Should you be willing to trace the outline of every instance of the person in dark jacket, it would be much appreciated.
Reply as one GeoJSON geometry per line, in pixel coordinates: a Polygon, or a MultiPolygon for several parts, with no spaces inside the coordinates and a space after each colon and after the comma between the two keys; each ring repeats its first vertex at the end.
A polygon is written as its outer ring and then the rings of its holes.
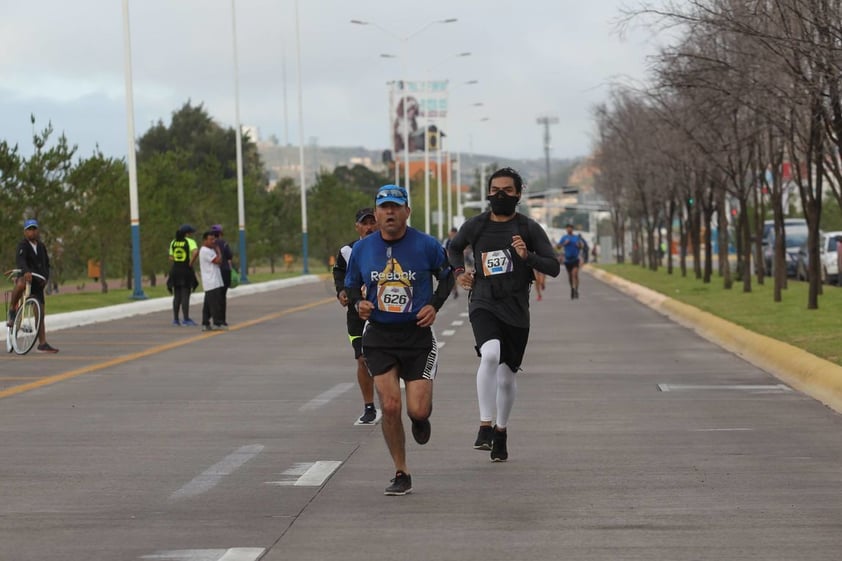
{"type": "Polygon", "coordinates": [[[457,281],[469,294],[469,317],[475,337],[475,348],[480,359],[477,375],[477,391],[481,424],[473,448],[490,452],[490,460],[497,462],[508,461],[507,427],[517,392],[516,373],[520,370],[528,340],[530,326],[529,297],[534,270],[555,277],[560,273],[560,265],[546,233],[538,223],[516,211],[524,186],[521,176],[512,168],[503,168],[491,174],[486,187],[491,210],[470,219],[463,224],[450,246],[448,256],[457,281]],[[464,249],[471,245],[476,267],[474,272],[465,272],[464,249]]]}
{"type": "MultiPolygon", "coordinates": [[[[36,349],[38,352],[55,353],[59,351],[47,343],[44,317],[45,313],[45,304],[44,291],[50,275],[50,262],[46,247],[40,240],[39,223],[34,219],[27,219],[24,223],[24,239],[20,241],[16,249],[16,268],[22,271],[21,276],[17,278],[12,294],[11,299],[13,306],[18,302],[25,290],[27,282],[31,283],[31,295],[39,301],[41,308],[41,320],[38,335],[39,344],[36,349]]],[[[8,326],[12,325],[17,310],[10,309],[8,326]]]]}
{"type": "Polygon", "coordinates": [[[362,352],[362,336],[365,322],[359,318],[359,314],[353,309],[348,306],[348,296],[344,285],[349,261],[355,244],[360,240],[377,230],[376,220],[373,208],[364,208],[356,211],[355,228],[358,234],[358,238],[341,247],[332,270],[338,303],[347,309],[346,320],[348,336],[352,346],[357,365],[356,369],[357,379],[362,395],[364,403],[364,410],[362,415],[355,421],[355,425],[364,425],[375,424],[378,420],[377,411],[374,404],[374,382],[367,369],[362,352]]]}
{"type": "Polygon", "coordinates": [[[223,326],[228,326],[227,319],[227,293],[231,286],[233,253],[228,243],[224,238],[223,226],[219,224],[211,226],[210,231],[215,235],[215,242],[220,254],[221,260],[219,265],[223,281],[223,286],[221,300],[221,317],[223,326]]]}
{"type": "Polygon", "coordinates": [[[195,230],[189,225],[182,225],[177,231],[169,247],[169,259],[171,267],[167,282],[167,288],[173,295],[173,325],[196,326],[195,322],[190,318],[189,309],[191,292],[196,288],[196,278],[193,265],[198,254],[197,243],[187,234],[192,234],[195,230]],[[182,311],[183,321],[179,322],[179,310],[182,311]]]}

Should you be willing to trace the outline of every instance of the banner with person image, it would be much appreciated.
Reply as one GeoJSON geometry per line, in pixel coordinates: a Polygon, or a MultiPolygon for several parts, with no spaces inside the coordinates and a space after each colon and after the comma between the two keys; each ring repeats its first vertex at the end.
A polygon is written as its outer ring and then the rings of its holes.
{"type": "Polygon", "coordinates": [[[428,150],[437,149],[438,135],[445,136],[439,129],[438,123],[447,117],[448,105],[448,80],[432,80],[428,81],[391,81],[390,100],[391,145],[396,157],[404,151],[404,139],[408,138],[408,152],[424,151],[425,130],[430,140],[428,150]]]}

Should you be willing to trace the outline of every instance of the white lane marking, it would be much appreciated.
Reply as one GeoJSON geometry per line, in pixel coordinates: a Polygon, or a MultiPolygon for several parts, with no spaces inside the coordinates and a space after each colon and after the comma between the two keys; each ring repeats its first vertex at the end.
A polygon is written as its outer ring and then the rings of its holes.
{"type": "Polygon", "coordinates": [[[217,561],[228,550],[220,549],[194,549],[192,550],[165,550],[159,551],[153,554],[141,556],[141,559],[157,560],[162,561],[217,561]]]}
{"type": "Polygon", "coordinates": [[[266,551],[262,548],[231,548],[221,557],[220,557],[218,561],[255,561],[266,551]]]}
{"type": "Polygon", "coordinates": [[[316,461],[311,468],[306,471],[295,483],[296,486],[321,486],[342,463],[341,461],[316,461]]]}
{"type": "Polygon", "coordinates": [[[443,330],[441,334],[443,335],[441,336],[451,336],[455,334],[455,330],[443,330]]]}
{"type": "Polygon", "coordinates": [[[165,550],[159,551],[153,554],[141,556],[141,559],[164,561],[255,561],[265,552],[265,548],[251,548],[237,547],[239,548],[221,549],[203,549],[181,550],[165,550]]]}
{"type": "Polygon", "coordinates": [[[658,384],[659,390],[663,392],[674,391],[705,390],[727,390],[750,391],[764,391],[787,392],[792,391],[789,387],[783,384],[767,385],[753,385],[749,384],[741,385],[692,385],[670,384],[658,384]]]}
{"type": "Polygon", "coordinates": [[[458,315],[461,317],[469,317],[469,313],[467,312],[463,312],[458,315]]]}
{"type": "Polygon", "coordinates": [[[450,324],[453,326],[462,326],[464,323],[464,321],[462,320],[455,320],[450,324]]]}
{"type": "Polygon", "coordinates": [[[321,486],[330,476],[333,472],[341,466],[342,461],[315,461],[317,462],[301,463],[294,464],[293,467],[284,471],[281,476],[287,478],[276,481],[265,482],[265,484],[277,486],[321,486]]]}
{"type": "Polygon", "coordinates": [[[218,484],[222,478],[232,473],[257,455],[264,449],[264,445],[255,444],[243,446],[206,470],[172,494],[169,499],[178,499],[195,496],[204,493],[218,484]]]}
{"type": "Polygon", "coordinates": [[[328,403],[333,399],[341,395],[351,389],[356,384],[352,383],[341,383],[326,391],[316,397],[299,408],[299,411],[305,411],[318,409],[328,403]]]}
{"type": "Polygon", "coordinates": [[[749,428],[711,428],[707,429],[692,429],[693,432],[721,432],[742,431],[752,431],[755,429],[749,428]]]}
{"type": "Polygon", "coordinates": [[[405,382],[403,378],[400,378],[399,381],[399,387],[401,388],[405,388],[406,386],[405,382]]]}
{"type": "Polygon", "coordinates": [[[446,342],[442,341],[437,341],[437,348],[440,349],[444,348],[446,344],[446,342]]]}

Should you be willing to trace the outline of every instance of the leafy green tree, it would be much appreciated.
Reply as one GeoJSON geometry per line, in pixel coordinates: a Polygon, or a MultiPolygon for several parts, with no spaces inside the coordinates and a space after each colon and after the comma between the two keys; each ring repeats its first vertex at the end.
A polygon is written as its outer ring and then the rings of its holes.
{"type": "Polygon", "coordinates": [[[319,174],[316,184],[308,192],[308,228],[310,248],[313,257],[325,260],[356,235],[353,225],[356,209],[372,205],[373,197],[357,189],[341,184],[335,174],[319,174]]]}
{"type": "MultiPolygon", "coordinates": [[[[67,178],[73,166],[73,157],[77,148],[70,145],[65,135],[61,134],[55,143],[51,143],[50,139],[54,130],[51,123],[43,130],[33,133],[34,153],[28,158],[22,159],[17,179],[12,184],[8,194],[25,216],[39,221],[42,240],[50,253],[52,269],[52,282],[59,283],[63,281],[65,265],[63,237],[76,221],[76,213],[67,189],[67,178]]],[[[30,120],[35,125],[34,115],[30,120]]]]}
{"type": "Polygon", "coordinates": [[[79,212],[74,225],[67,233],[66,253],[73,251],[80,262],[86,263],[89,258],[99,263],[101,291],[105,294],[108,290],[107,277],[121,276],[127,272],[125,254],[131,250],[130,223],[127,186],[127,170],[123,161],[105,157],[98,148],[92,157],[79,161],[68,176],[68,189],[79,212]]]}
{"type": "Polygon", "coordinates": [[[15,246],[21,235],[23,216],[26,205],[24,201],[19,201],[16,196],[16,187],[19,181],[21,162],[17,146],[10,146],[6,141],[0,141],[0,272],[7,270],[13,266],[15,246]]]}

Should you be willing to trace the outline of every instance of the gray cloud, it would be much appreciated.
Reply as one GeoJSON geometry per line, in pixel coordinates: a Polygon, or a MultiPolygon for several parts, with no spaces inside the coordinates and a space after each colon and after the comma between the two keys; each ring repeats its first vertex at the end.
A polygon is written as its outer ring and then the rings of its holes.
{"type": "MultiPolygon", "coordinates": [[[[590,108],[605,97],[608,82],[620,75],[642,78],[646,54],[653,49],[641,32],[623,42],[613,34],[611,20],[617,17],[620,0],[586,3],[575,0],[530,0],[522,2],[466,0],[457,3],[437,0],[411,4],[378,0],[300,0],[301,17],[305,140],[315,136],[322,145],[361,145],[375,149],[388,145],[387,81],[402,78],[401,62],[379,58],[380,53],[398,53],[406,45],[407,78],[421,80],[432,65],[432,78],[450,78],[454,84],[477,78],[476,86],[456,86],[451,95],[451,148],[467,150],[470,138],[475,152],[518,157],[541,157],[543,140],[535,116],[547,112],[557,114],[562,122],[553,129],[553,156],[581,156],[590,150],[590,108]],[[404,43],[372,26],[350,25],[351,18],[371,20],[404,36],[434,19],[459,17],[459,23],[433,26],[404,43]],[[453,53],[472,51],[471,57],[454,59],[453,53]],[[480,110],[470,106],[477,101],[485,104],[480,110]]],[[[3,138],[27,147],[31,133],[29,114],[34,113],[42,123],[50,120],[87,154],[97,142],[107,154],[122,156],[126,153],[121,2],[97,0],[18,2],[4,0],[0,25],[0,113],[3,138]]],[[[229,126],[235,121],[230,5],[229,0],[131,0],[131,17],[136,128],[139,135],[156,119],[165,119],[187,99],[203,103],[217,120],[229,126]]],[[[293,0],[237,0],[237,18],[242,122],[283,138],[283,62],[285,53],[291,142],[297,142],[296,69],[293,0]]]]}

